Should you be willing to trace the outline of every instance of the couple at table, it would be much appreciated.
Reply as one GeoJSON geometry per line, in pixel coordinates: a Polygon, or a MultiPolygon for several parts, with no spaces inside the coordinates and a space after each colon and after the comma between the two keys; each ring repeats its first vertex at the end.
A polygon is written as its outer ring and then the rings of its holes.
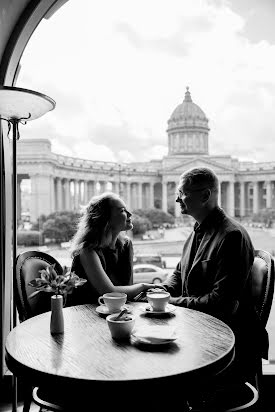
{"type": "MultiPolygon", "coordinates": [[[[180,204],[181,213],[191,215],[195,220],[194,229],[184,244],[181,259],[171,276],[161,286],[171,293],[170,303],[210,314],[222,320],[230,326],[234,332],[236,340],[236,354],[233,369],[238,377],[245,380],[254,375],[257,366],[262,357],[267,358],[268,338],[266,331],[262,329],[251,300],[249,275],[254,259],[254,249],[250,238],[244,227],[228,216],[218,205],[219,182],[215,173],[209,168],[194,168],[183,173],[180,178],[175,201],[180,204]]],[[[130,239],[122,236],[122,232],[132,229],[131,215],[122,199],[111,193],[105,193],[92,199],[88,205],[80,222],[72,243],[73,269],[80,277],[88,278],[88,282],[71,296],[72,304],[96,302],[98,296],[104,293],[114,291],[127,293],[129,300],[133,300],[138,293],[160,286],[147,283],[133,284],[133,247],[130,239]]]]}

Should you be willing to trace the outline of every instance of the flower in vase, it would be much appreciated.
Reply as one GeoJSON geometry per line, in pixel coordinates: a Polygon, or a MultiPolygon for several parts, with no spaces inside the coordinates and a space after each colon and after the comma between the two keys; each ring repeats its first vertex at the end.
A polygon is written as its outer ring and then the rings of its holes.
{"type": "Polygon", "coordinates": [[[72,293],[74,289],[82,285],[87,282],[87,280],[79,277],[73,272],[70,271],[66,272],[66,268],[62,275],[58,275],[55,269],[55,264],[48,266],[44,269],[37,271],[40,273],[40,277],[37,277],[27,284],[37,289],[28,297],[31,298],[41,292],[46,292],[53,293],[57,295],[63,295],[65,299],[67,295],[72,293]]]}

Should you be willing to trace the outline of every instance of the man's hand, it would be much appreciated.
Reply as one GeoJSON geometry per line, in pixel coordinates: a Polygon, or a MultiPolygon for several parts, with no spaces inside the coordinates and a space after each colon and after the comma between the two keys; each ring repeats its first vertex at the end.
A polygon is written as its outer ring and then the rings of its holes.
{"type": "Polygon", "coordinates": [[[137,295],[133,298],[133,301],[138,301],[147,302],[147,295],[146,297],[147,292],[155,293],[160,292],[166,290],[161,284],[154,284],[150,285],[150,288],[143,291],[137,295]]]}

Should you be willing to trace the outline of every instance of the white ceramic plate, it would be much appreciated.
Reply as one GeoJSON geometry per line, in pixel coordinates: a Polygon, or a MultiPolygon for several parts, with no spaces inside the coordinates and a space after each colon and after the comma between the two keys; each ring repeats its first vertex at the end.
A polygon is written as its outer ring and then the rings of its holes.
{"type": "Polygon", "coordinates": [[[156,341],[148,339],[137,337],[134,336],[134,340],[136,343],[140,343],[146,345],[154,345],[152,346],[166,345],[171,343],[175,341],[173,340],[162,340],[156,341]]]}
{"type": "Polygon", "coordinates": [[[178,338],[177,337],[174,329],[167,326],[153,326],[149,327],[146,327],[138,329],[133,331],[132,335],[134,339],[136,342],[151,345],[165,345],[174,341],[178,338]]]}
{"type": "Polygon", "coordinates": [[[176,306],[175,305],[171,305],[167,304],[165,311],[154,311],[151,306],[147,304],[147,305],[144,306],[140,308],[144,313],[151,315],[159,315],[168,314],[174,312],[176,310],[176,306]]]}
{"type": "MultiPolygon", "coordinates": [[[[101,315],[108,316],[106,315],[112,314],[109,311],[108,307],[104,304],[102,305],[100,305],[96,307],[96,312],[101,315]]],[[[123,309],[127,308],[127,313],[131,313],[132,312],[129,306],[125,305],[121,308],[123,309]]],[[[119,313],[120,311],[116,312],[115,313],[119,313]]],[[[113,313],[115,312],[111,312],[113,313]]]]}

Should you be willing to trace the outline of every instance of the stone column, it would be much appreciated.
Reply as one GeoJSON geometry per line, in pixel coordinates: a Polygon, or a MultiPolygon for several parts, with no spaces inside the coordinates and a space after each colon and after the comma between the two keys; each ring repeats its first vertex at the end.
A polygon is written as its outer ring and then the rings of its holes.
{"type": "Polygon", "coordinates": [[[126,190],[127,196],[126,194],[127,204],[127,205],[130,210],[132,206],[131,195],[131,184],[132,183],[128,182],[126,184],[126,190]]]}
{"type": "Polygon", "coordinates": [[[112,191],[120,196],[120,183],[116,182],[112,182],[112,191]]]}
{"type": "Polygon", "coordinates": [[[96,180],[95,183],[95,189],[94,193],[95,195],[99,195],[101,192],[102,187],[101,186],[101,182],[98,180],[96,180]]]}
{"type": "Polygon", "coordinates": [[[102,192],[100,193],[103,193],[107,191],[108,191],[108,185],[107,187],[108,181],[103,181],[102,184],[102,192]]]}
{"type": "Polygon", "coordinates": [[[143,208],[148,209],[149,207],[149,187],[148,183],[143,183],[142,186],[142,202],[143,208]]]}
{"type": "Polygon", "coordinates": [[[145,186],[145,206],[148,210],[151,206],[150,191],[150,183],[146,183],[145,186]]]}
{"type": "Polygon", "coordinates": [[[77,193],[76,204],[76,209],[78,210],[80,206],[81,202],[81,182],[82,181],[78,180],[76,182],[77,193]]]}
{"type": "Polygon", "coordinates": [[[240,182],[240,216],[243,217],[246,215],[245,208],[245,182],[240,182]]]}
{"type": "Polygon", "coordinates": [[[71,200],[70,185],[70,181],[69,179],[65,179],[64,185],[65,199],[65,210],[70,211],[71,209],[71,200]]]}
{"type": "Polygon", "coordinates": [[[83,201],[83,180],[79,180],[78,183],[78,206],[82,205],[83,201]]]}
{"type": "Polygon", "coordinates": [[[31,222],[35,222],[41,214],[48,215],[53,211],[53,204],[54,200],[52,196],[53,192],[52,185],[52,177],[50,176],[36,174],[30,176],[31,184],[31,190],[30,213],[31,222]]]}
{"type": "Polygon", "coordinates": [[[141,209],[142,207],[142,183],[138,182],[140,183],[137,183],[138,187],[138,208],[141,209]]]}
{"type": "Polygon", "coordinates": [[[271,207],[274,208],[275,208],[275,204],[274,193],[274,184],[275,184],[273,180],[271,182],[271,207]]]}
{"type": "Polygon", "coordinates": [[[234,182],[230,181],[228,182],[227,199],[227,210],[229,215],[234,217],[235,215],[235,197],[234,186],[234,182]]]}
{"type": "Polygon", "coordinates": [[[259,186],[257,181],[256,180],[253,184],[253,213],[258,213],[259,209],[259,186]]]}
{"type": "Polygon", "coordinates": [[[62,210],[69,210],[66,207],[66,179],[62,179],[62,210]]]}
{"type": "Polygon", "coordinates": [[[150,182],[149,185],[149,204],[150,206],[148,207],[153,208],[154,208],[154,184],[150,182]]]}
{"type": "Polygon", "coordinates": [[[57,200],[57,211],[61,211],[62,209],[62,183],[61,178],[58,177],[57,180],[56,192],[57,200]]]}
{"type": "Polygon", "coordinates": [[[163,182],[162,185],[162,210],[167,213],[167,186],[167,182],[163,182]]]}
{"type": "Polygon", "coordinates": [[[271,181],[267,181],[266,184],[266,208],[271,208],[272,206],[272,185],[271,181]]]}
{"type": "Polygon", "coordinates": [[[119,188],[118,192],[119,194],[126,203],[126,182],[122,181],[119,184],[119,188]]]}
{"type": "Polygon", "coordinates": [[[49,176],[50,182],[50,188],[51,204],[51,213],[56,211],[56,206],[55,208],[56,203],[55,196],[55,180],[54,176],[49,176]]]}
{"type": "Polygon", "coordinates": [[[74,198],[73,200],[74,210],[78,210],[79,206],[79,182],[76,180],[74,180],[74,198]]]}
{"type": "Polygon", "coordinates": [[[84,204],[86,205],[88,202],[88,181],[86,180],[83,181],[84,186],[83,201],[84,204]]]}

